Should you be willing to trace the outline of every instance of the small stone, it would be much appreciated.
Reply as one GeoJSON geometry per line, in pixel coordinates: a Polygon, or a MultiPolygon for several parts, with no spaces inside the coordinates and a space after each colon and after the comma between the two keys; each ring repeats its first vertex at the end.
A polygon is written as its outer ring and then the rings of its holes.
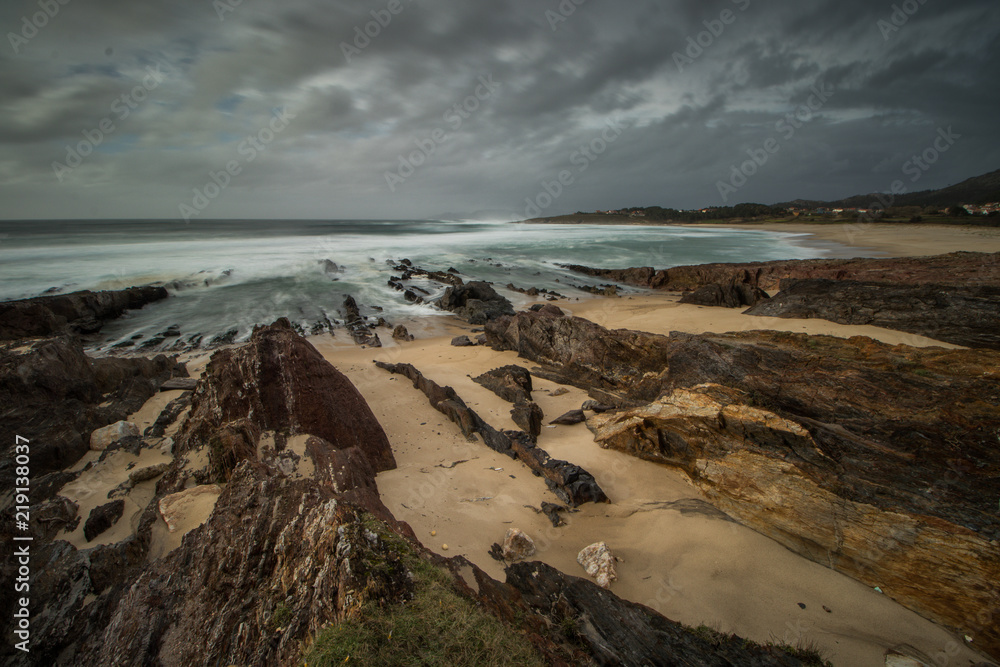
{"type": "Polygon", "coordinates": [[[801,603],[797,603],[800,608],[802,609],[806,609],[806,605],[805,604],[800,602],[801,603]]]}
{"type": "Polygon", "coordinates": [[[127,437],[138,437],[142,435],[136,424],[122,420],[110,425],[96,430],[91,433],[90,444],[90,449],[96,451],[102,451],[112,444],[127,437]]]}
{"type": "Polygon", "coordinates": [[[506,533],[502,547],[502,554],[504,559],[508,561],[515,561],[522,560],[531,556],[536,552],[535,545],[529,536],[520,530],[515,528],[509,528],[506,533]]]}
{"type": "Polygon", "coordinates": [[[550,424],[559,425],[574,425],[586,421],[586,414],[581,410],[572,410],[551,421],[550,424]]]}
{"type": "Polygon", "coordinates": [[[577,557],[577,562],[583,566],[589,576],[595,578],[597,584],[603,588],[610,588],[610,584],[617,579],[617,575],[614,563],[615,558],[605,542],[598,542],[587,547],[580,551],[577,557]]]}
{"type": "Polygon", "coordinates": [[[449,546],[446,544],[442,544],[442,549],[443,551],[447,551],[449,550],[449,546]]]}
{"type": "Polygon", "coordinates": [[[563,387],[557,389],[550,392],[550,396],[556,397],[568,394],[569,390],[563,387]]]}
{"type": "Polygon", "coordinates": [[[436,530],[432,530],[430,534],[431,534],[432,537],[437,535],[436,530]]]}

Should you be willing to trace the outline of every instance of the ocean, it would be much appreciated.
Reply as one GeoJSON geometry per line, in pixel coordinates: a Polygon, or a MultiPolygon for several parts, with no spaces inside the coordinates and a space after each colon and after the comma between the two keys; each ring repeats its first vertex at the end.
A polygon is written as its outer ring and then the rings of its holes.
{"type": "MultiPolygon", "coordinates": [[[[590,294],[575,287],[599,282],[558,267],[562,263],[617,268],[636,266],[667,267],[688,264],[822,257],[833,250],[804,243],[808,235],[747,229],[651,226],[558,225],[493,222],[400,221],[243,221],[60,221],[0,222],[0,301],[82,290],[110,290],[145,284],[164,284],[172,296],[107,324],[90,348],[97,352],[202,348],[227,332],[236,343],[247,338],[255,325],[270,323],[283,315],[306,332],[322,331],[326,320],[342,322],[341,307],[346,294],[354,295],[364,315],[379,316],[426,333],[445,314],[430,305],[409,303],[387,283],[395,273],[389,263],[407,259],[422,269],[444,271],[454,267],[465,280],[488,280],[518,307],[530,299],[503,286],[551,289],[571,298],[591,298],[590,294]],[[173,326],[175,334],[155,345],[151,341],[173,326]]],[[[413,280],[435,299],[446,288],[436,282],[413,280]]]]}

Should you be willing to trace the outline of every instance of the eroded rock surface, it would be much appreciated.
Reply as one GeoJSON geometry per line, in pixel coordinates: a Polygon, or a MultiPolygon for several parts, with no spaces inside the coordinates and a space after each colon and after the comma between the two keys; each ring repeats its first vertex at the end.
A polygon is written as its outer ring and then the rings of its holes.
{"type": "Polygon", "coordinates": [[[11,340],[29,337],[48,336],[64,332],[93,333],[99,331],[105,321],[119,317],[128,310],[141,308],[145,305],[168,298],[168,291],[162,287],[144,286],[115,291],[83,291],[62,295],[53,295],[13,301],[0,302],[0,340],[11,340]]]}
{"type": "Polygon", "coordinates": [[[489,283],[477,281],[461,285],[449,287],[444,294],[436,303],[440,308],[453,312],[458,316],[472,324],[480,325],[505,315],[511,315],[515,312],[510,301],[498,293],[489,283]]]}
{"type": "Polygon", "coordinates": [[[903,284],[1000,285],[1000,253],[955,252],[943,255],[920,257],[790,260],[743,263],[720,263],[674,267],[658,270],[651,267],[640,267],[624,269],[605,269],[574,265],[563,266],[581,274],[612,280],[640,287],[680,291],[692,290],[709,284],[751,284],[768,291],[776,290],[781,280],[791,278],[813,278],[885,282],[903,284]]]}
{"type": "Polygon", "coordinates": [[[504,400],[513,403],[525,403],[532,400],[531,394],[532,384],[530,372],[525,368],[515,365],[507,365],[487,372],[474,378],[473,381],[488,389],[504,400]]]}
{"type": "Polygon", "coordinates": [[[872,325],[921,335],[962,346],[1000,349],[1000,285],[959,286],[935,284],[903,285],[881,283],[816,279],[787,279],[781,281],[780,292],[772,299],[745,311],[749,315],[789,318],[819,318],[843,324],[872,325]]]}
{"type": "Polygon", "coordinates": [[[668,337],[606,329],[577,318],[544,318],[530,312],[489,324],[490,343],[497,349],[512,349],[565,377],[584,378],[580,384],[617,396],[633,409],[591,417],[589,423],[601,444],[684,469],[721,509],[806,557],[855,577],[928,617],[979,638],[976,645],[1000,654],[1000,633],[981,619],[999,614],[1000,522],[995,512],[1000,466],[1000,353],[986,350],[949,350],[886,345],[866,338],[843,339],[776,332],[749,332],[715,335],[672,334],[668,337]]]}

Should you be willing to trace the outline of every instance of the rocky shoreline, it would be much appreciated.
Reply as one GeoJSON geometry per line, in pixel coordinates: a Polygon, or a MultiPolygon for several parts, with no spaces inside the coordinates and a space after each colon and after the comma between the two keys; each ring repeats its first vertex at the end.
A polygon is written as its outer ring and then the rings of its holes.
{"type": "MultiPolygon", "coordinates": [[[[33,563],[32,600],[32,655],[2,649],[9,664],[293,665],[320,649],[336,628],[363,621],[375,608],[401,610],[421,599],[427,576],[484,614],[486,623],[513,634],[536,664],[822,665],[820,656],[793,646],[759,645],[725,634],[683,626],[610,590],[617,558],[598,542],[579,555],[598,581],[566,574],[531,556],[535,546],[512,530],[493,555],[506,563],[503,583],[465,557],[435,555],[384,502],[375,477],[398,466],[392,444],[360,391],[285,320],[257,329],[245,345],[217,350],[197,381],[175,357],[89,358],[77,336],[143,299],[67,296],[74,310],[45,301],[11,306],[19,315],[0,356],[0,395],[9,407],[0,416],[1,431],[30,438],[33,563]],[[37,330],[52,338],[30,339],[17,332],[37,330]]],[[[606,328],[546,304],[519,313],[489,285],[441,273],[449,288],[439,305],[484,330],[488,349],[513,353],[539,367],[502,366],[474,380],[505,403],[520,431],[506,427],[411,364],[379,362],[379,369],[407,377],[474,447],[481,446],[522,462],[567,506],[542,505],[557,532],[564,514],[586,503],[617,502],[601,485],[607,471],[549,456],[542,429],[546,418],[532,396],[532,377],[586,390],[592,399],[554,423],[585,421],[597,445],[683,472],[716,509],[821,566],[846,574],[955,633],[956,650],[1000,656],[995,619],[1000,611],[1000,528],[995,503],[1000,494],[1000,355],[990,334],[997,315],[1000,255],[961,254],[906,260],[827,260],[612,271],[572,267],[589,276],[646,288],[693,292],[711,285],[713,306],[742,306],[760,290],[784,289],[754,306],[769,315],[842,319],[907,331],[940,311],[947,325],[915,331],[958,341],[972,349],[917,348],[852,338],[756,331],[716,334],[654,333],[606,328]],[[927,289],[948,295],[944,303],[926,300],[927,289]]],[[[376,347],[356,303],[347,303],[357,346],[376,347]]],[[[400,263],[399,287],[411,276],[437,274],[400,263]]],[[[885,655],[927,660],[922,652],[896,646],[885,655]]],[[[13,474],[12,448],[0,466],[6,477],[13,474]]],[[[11,512],[4,512],[3,534],[14,535],[11,512]]],[[[15,608],[9,587],[0,600],[15,608]]]]}

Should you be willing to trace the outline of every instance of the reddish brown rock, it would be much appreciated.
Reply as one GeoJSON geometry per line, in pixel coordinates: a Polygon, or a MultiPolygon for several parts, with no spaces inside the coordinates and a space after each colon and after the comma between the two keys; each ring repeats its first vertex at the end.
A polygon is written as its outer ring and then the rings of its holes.
{"type": "Polygon", "coordinates": [[[284,435],[307,434],[322,438],[335,449],[344,450],[355,447],[364,453],[376,471],[394,468],[395,463],[388,440],[364,399],[345,376],[328,363],[309,342],[295,333],[283,318],[271,326],[256,329],[248,343],[240,348],[223,350],[214,354],[193,397],[191,415],[177,440],[180,453],[203,443],[214,443],[211,449],[213,464],[220,474],[227,475],[240,460],[253,457],[262,431],[274,431],[284,435]]]}
{"type": "Polygon", "coordinates": [[[674,267],[660,270],[649,267],[622,269],[604,269],[565,264],[565,267],[582,274],[642,287],[679,291],[687,291],[711,284],[750,284],[769,291],[777,290],[781,280],[789,278],[813,278],[885,282],[903,284],[1000,285],[1000,253],[957,252],[943,255],[922,257],[789,260],[743,263],[721,263],[674,267]]]}

